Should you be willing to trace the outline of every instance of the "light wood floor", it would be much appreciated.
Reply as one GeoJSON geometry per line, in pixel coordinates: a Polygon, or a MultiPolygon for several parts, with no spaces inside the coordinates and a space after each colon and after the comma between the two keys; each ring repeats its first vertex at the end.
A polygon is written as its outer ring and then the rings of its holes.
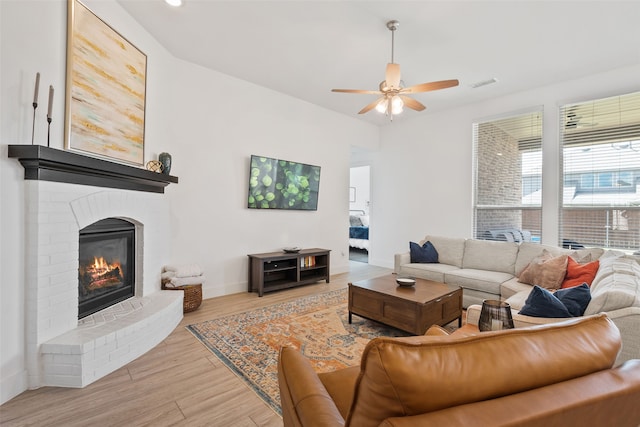
{"type": "Polygon", "coordinates": [[[204,300],[199,309],[185,315],[183,321],[163,342],[147,353],[120,369],[82,389],[47,387],[25,392],[0,407],[0,425],[4,427],[15,426],[235,426],[243,427],[268,426],[282,426],[282,419],[192,335],[185,327],[190,324],[281,302],[307,295],[345,287],[350,282],[388,274],[391,270],[351,261],[350,272],[333,276],[330,284],[322,283],[266,294],[261,298],[255,293],[242,293],[204,300]]]}

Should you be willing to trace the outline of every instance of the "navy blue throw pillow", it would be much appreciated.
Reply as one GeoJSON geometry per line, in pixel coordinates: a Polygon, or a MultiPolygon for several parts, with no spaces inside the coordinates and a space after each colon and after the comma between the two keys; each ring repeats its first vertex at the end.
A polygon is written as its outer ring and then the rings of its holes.
{"type": "Polygon", "coordinates": [[[564,304],[571,315],[577,317],[583,315],[591,299],[590,289],[586,282],[582,284],[583,285],[557,290],[553,295],[560,300],[564,304]]]}
{"type": "Polygon", "coordinates": [[[536,285],[535,285],[528,297],[523,308],[518,312],[521,314],[535,317],[558,318],[573,317],[564,304],[555,296],[549,291],[536,285]]]}
{"type": "Polygon", "coordinates": [[[438,263],[438,254],[435,248],[430,241],[426,241],[421,247],[418,243],[410,242],[410,255],[411,263],[438,263]]]}

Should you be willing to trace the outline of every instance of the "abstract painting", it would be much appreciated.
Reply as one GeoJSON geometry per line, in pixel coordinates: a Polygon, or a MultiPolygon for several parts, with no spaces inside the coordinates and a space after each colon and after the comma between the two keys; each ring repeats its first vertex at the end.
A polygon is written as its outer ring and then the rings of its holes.
{"type": "Polygon", "coordinates": [[[70,150],[82,152],[93,156],[135,165],[144,165],[144,136],[147,56],[99,18],[78,0],[68,0],[67,79],[65,133],[65,147],[70,150]]]}

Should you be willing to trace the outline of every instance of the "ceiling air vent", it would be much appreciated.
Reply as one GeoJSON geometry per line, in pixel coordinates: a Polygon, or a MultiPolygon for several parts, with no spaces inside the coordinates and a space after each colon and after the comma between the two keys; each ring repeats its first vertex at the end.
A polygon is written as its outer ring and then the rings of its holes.
{"type": "Polygon", "coordinates": [[[498,82],[498,79],[496,78],[492,78],[485,80],[476,82],[470,85],[473,88],[477,88],[488,85],[498,82]]]}

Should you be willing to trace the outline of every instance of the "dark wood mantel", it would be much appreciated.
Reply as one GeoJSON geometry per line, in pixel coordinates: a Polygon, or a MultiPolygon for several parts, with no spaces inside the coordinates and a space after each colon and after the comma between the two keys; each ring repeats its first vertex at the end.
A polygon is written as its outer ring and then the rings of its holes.
{"type": "Polygon", "coordinates": [[[25,180],[40,180],[85,185],[160,193],[164,193],[164,188],[171,183],[178,183],[178,177],[150,171],[139,168],[94,158],[71,152],[38,145],[8,145],[8,157],[18,159],[25,169],[25,180]]]}

